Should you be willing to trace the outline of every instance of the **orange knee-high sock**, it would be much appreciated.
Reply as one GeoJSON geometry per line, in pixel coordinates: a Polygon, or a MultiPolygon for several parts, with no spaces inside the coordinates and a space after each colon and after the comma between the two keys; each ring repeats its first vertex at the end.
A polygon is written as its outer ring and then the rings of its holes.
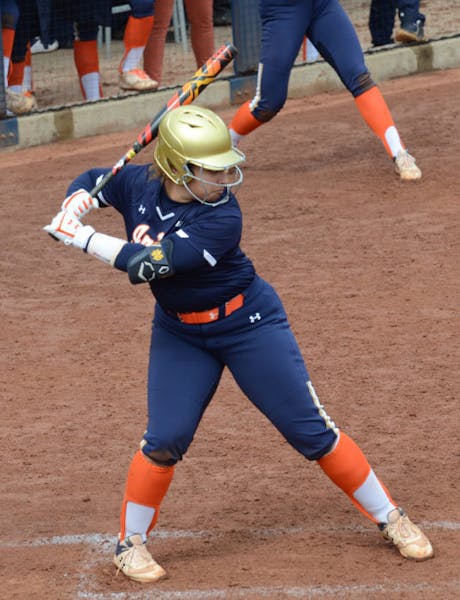
{"type": "Polygon", "coordinates": [[[166,494],[173,477],[174,471],[174,467],[161,467],[153,464],[145,457],[140,449],[135,455],[131,463],[128,473],[120,519],[120,541],[125,538],[127,529],[126,518],[128,503],[133,503],[141,507],[145,507],[153,509],[153,516],[149,524],[145,527],[145,531],[135,532],[147,535],[153,528],[158,519],[161,502],[166,494]]]}
{"type": "Polygon", "coordinates": [[[97,40],[90,40],[88,41],[74,40],[74,60],[80,80],[80,86],[84,98],[88,100],[96,100],[102,97],[102,89],[100,84],[99,67],[97,40]]]}
{"type": "Polygon", "coordinates": [[[242,104],[234,116],[230,124],[229,125],[229,129],[233,131],[240,136],[246,135],[250,133],[264,123],[255,118],[252,113],[250,109],[250,100],[242,104]]]}
{"type": "Polygon", "coordinates": [[[11,62],[12,67],[8,79],[8,86],[14,90],[12,91],[21,92],[22,90],[24,76],[24,72],[26,64],[25,60],[20,62],[11,62]]]}
{"type": "Polygon", "coordinates": [[[23,80],[23,89],[27,92],[33,92],[34,90],[32,71],[32,60],[31,56],[30,43],[28,43],[25,58],[25,64],[23,80]]]}
{"type": "Polygon", "coordinates": [[[2,28],[2,41],[3,49],[4,73],[5,85],[7,85],[7,81],[9,73],[11,67],[10,62],[13,48],[15,33],[15,29],[6,28],[2,28]]]}
{"type": "Polygon", "coordinates": [[[154,17],[150,16],[139,18],[134,17],[131,15],[128,20],[126,25],[123,39],[124,45],[124,53],[120,65],[120,70],[127,71],[134,69],[140,64],[143,55],[144,49],[147,44],[153,25],[154,17]]]}
{"type": "Polygon", "coordinates": [[[365,516],[375,523],[383,522],[390,511],[396,507],[387,490],[375,476],[364,454],[357,444],[341,430],[339,440],[334,450],[317,461],[321,468],[335,484],[347,494],[350,499],[365,516]]]}
{"type": "Polygon", "coordinates": [[[4,56],[9,59],[11,58],[14,41],[15,33],[15,29],[6,28],[2,28],[2,38],[3,52],[4,56]]]}
{"type": "Polygon", "coordinates": [[[388,154],[392,157],[396,156],[397,152],[404,148],[387,104],[381,92],[376,85],[355,98],[356,105],[361,115],[367,124],[372,130],[376,136],[380,138],[388,154]]]}

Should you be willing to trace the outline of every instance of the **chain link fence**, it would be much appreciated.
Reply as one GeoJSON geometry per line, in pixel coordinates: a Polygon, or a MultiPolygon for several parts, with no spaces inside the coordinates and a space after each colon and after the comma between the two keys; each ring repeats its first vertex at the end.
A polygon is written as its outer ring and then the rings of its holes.
{"type": "MultiPolygon", "coordinates": [[[[54,51],[33,52],[31,62],[33,89],[37,102],[37,111],[46,111],[84,102],[74,61],[74,56],[71,39],[54,51]]],[[[120,89],[118,83],[118,66],[123,54],[123,28],[130,13],[129,4],[113,3],[111,27],[103,26],[99,27],[98,42],[99,67],[102,90],[104,98],[118,97],[139,92],[127,92],[120,89]]],[[[180,85],[194,73],[197,68],[189,37],[190,33],[187,20],[177,23],[177,17],[179,13],[175,12],[176,19],[172,20],[165,47],[163,78],[160,89],[180,85]]],[[[436,39],[460,34],[460,0],[422,0],[421,9],[426,16],[425,34],[428,39],[436,39]]],[[[364,51],[370,48],[369,18],[370,0],[343,0],[342,4],[352,20],[364,51]]],[[[242,45],[253,35],[258,36],[261,31],[256,22],[253,29],[245,22],[240,28],[229,24],[214,27],[214,39],[216,48],[226,42],[231,42],[242,45]]],[[[248,9],[255,10],[259,0],[247,0],[239,3],[234,0],[233,18],[239,20],[246,18],[236,7],[246,3],[248,9]]],[[[0,115],[5,102],[4,89],[0,85],[0,115]]],[[[298,63],[306,62],[306,53],[304,48],[299,52],[298,63]]],[[[234,72],[231,66],[224,75],[231,76],[234,72]]],[[[395,26],[399,23],[396,15],[395,26]]]]}

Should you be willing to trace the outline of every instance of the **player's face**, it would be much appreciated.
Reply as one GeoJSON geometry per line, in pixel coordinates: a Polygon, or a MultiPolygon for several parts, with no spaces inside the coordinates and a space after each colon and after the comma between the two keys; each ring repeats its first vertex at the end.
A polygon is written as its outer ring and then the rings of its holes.
{"type": "Polygon", "coordinates": [[[187,187],[190,193],[197,199],[203,202],[211,204],[228,200],[228,196],[230,188],[234,188],[240,184],[242,180],[242,174],[240,169],[235,166],[218,171],[206,169],[202,167],[191,165],[190,170],[192,174],[192,178],[187,183],[187,187]]]}

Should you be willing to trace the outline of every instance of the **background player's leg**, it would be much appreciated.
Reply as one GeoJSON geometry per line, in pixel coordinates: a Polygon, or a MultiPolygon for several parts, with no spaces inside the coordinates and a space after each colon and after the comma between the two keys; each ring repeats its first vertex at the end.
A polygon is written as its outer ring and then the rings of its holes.
{"type": "Polygon", "coordinates": [[[167,33],[170,24],[173,11],[174,0],[158,0],[155,4],[155,9],[153,26],[144,51],[144,68],[149,77],[160,84],[162,79],[165,46],[167,33]]]}
{"type": "Polygon", "coordinates": [[[369,29],[371,36],[372,45],[376,47],[393,43],[393,32],[396,9],[396,0],[371,0],[369,15],[369,29]]]}
{"type": "Polygon", "coordinates": [[[213,15],[213,2],[209,0],[185,0],[185,7],[188,19],[190,23],[191,37],[191,42],[197,67],[201,67],[214,52],[214,38],[213,15]]]}
{"type": "Polygon", "coordinates": [[[151,0],[131,0],[132,13],[129,17],[126,25],[123,39],[124,47],[124,53],[119,66],[119,84],[122,89],[140,91],[153,90],[158,87],[158,82],[151,79],[142,67],[143,54],[151,33],[154,20],[153,12],[154,6],[151,0]]]}
{"type": "Polygon", "coordinates": [[[323,57],[335,70],[346,87],[353,95],[357,107],[363,119],[382,142],[387,152],[396,162],[396,169],[402,179],[411,180],[421,179],[421,172],[413,158],[406,152],[388,107],[380,91],[376,86],[367,69],[360,43],[353,25],[338,0],[330,0],[322,10],[317,12],[307,33],[323,57]]]}
{"type": "Polygon", "coordinates": [[[103,94],[100,80],[98,51],[96,39],[90,40],[80,40],[74,40],[74,61],[79,76],[80,86],[84,99],[89,101],[101,99],[103,94]]]}
{"type": "Polygon", "coordinates": [[[272,119],[283,106],[287,97],[289,78],[291,70],[300,48],[308,25],[310,21],[312,10],[312,2],[299,2],[292,4],[286,3],[282,6],[266,1],[261,8],[262,28],[262,43],[255,98],[241,106],[236,113],[229,124],[229,128],[234,146],[238,144],[242,136],[246,135],[253,131],[263,123],[272,119]]]}

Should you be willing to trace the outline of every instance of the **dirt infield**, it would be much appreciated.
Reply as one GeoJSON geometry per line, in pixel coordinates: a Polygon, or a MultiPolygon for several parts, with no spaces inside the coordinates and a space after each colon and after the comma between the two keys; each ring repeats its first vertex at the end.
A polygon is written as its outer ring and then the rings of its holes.
{"type": "MultiPolygon", "coordinates": [[[[423,170],[423,180],[416,184],[400,183],[382,147],[363,124],[346,91],[291,101],[275,121],[254,133],[241,147],[248,155],[244,186],[239,195],[246,218],[242,246],[282,296],[320,398],[338,424],[356,439],[397,501],[424,527],[434,543],[437,558],[422,564],[408,562],[384,542],[375,529],[326,478],[318,467],[295,453],[240,393],[227,373],[183,462],[179,465],[150,548],[170,577],[152,588],[116,576],[111,558],[126,470],[145,426],[145,381],[152,302],[148,289],[130,286],[125,276],[48,238],[40,229],[56,212],[70,180],[88,167],[114,164],[135,138],[137,130],[0,154],[2,265],[2,416],[0,424],[1,478],[0,566],[1,598],[82,599],[88,600],[315,598],[451,599],[460,597],[458,462],[459,382],[459,188],[460,124],[459,119],[460,71],[450,71],[385,82],[382,87],[401,133],[423,170]]],[[[113,211],[91,215],[90,222],[100,231],[122,235],[121,223],[113,211]]],[[[144,151],[137,160],[148,161],[151,151],[144,151]]]]}

